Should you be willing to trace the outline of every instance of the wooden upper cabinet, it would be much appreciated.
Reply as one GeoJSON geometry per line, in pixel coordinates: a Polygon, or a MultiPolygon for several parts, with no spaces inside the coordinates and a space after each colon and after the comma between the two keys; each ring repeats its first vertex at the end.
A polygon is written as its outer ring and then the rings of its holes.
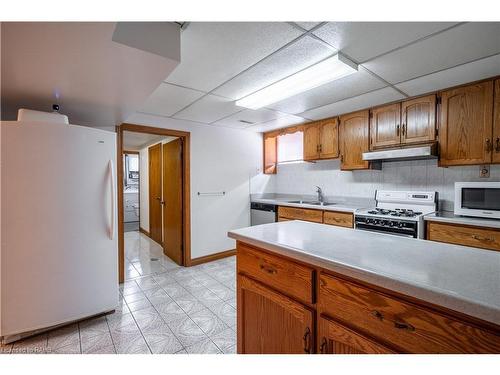
{"type": "Polygon", "coordinates": [[[334,118],[328,119],[321,122],[320,127],[320,140],[319,155],[321,159],[326,159],[337,158],[339,155],[339,148],[338,125],[338,118],[334,118]]]}
{"type": "Polygon", "coordinates": [[[338,137],[338,118],[330,118],[330,119],[314,122],[309,124],[304,127],[304,160],[312,160],[336,158],[339,156],[338,137]]]}
{"type": "Polygon", "coordinates": [[[492,163],[500,163],[500,79],[497,79],[495,82],[494,106],[494,112],[493,135],[493,146],[492,163]]]}
{"type": "Polygon", "coordinates": [[[401,107],[402,118],[401,125],[401,143],[403,144],[426,143],[435,141],[436,113],[436,95],[431,95],[422,97],[402,102],[401,107]]]}
{"type": "Polygon", "coordinates": [[[320,154],[319,150],[320,140],[320,121],[315,122],[305,125],[303,133],[304,138],[303,143],[304,150],[303,154],[304,160],[315,160],[319,159],[320,154]]]}
{"type": "Polygon", "coordinates": [[[490,163],[493,148],[492,131],[493,107],[493,81],[489,81],[443,91],[441,95],[441,114],[439,139],[440,149],[440,165],[445,166],[490,163]]]}
{"type": "Polygon", "coordinates": [[[277,174],[277,139],[278,133],[264,133],[263,140],[264,146],[264,163],[263,170],[264,174],[277,174]]]}
{"type": "Polygon", "coordinates": [[[238,353],[253,354],[295,354],[312,353],[314,345],[313,311],[292,299],[267,287],[262,284],[244,276],[238,274],[238,320],[237,324],[238,340],[238,353]]]}
{"type": "Polygon", "coordinates": [[[400,144],[401,130],[401,103],[397,103],[371,109],[370,114],[370,124],[371,144],[371,148],[374,149],[388,147],[398,145],[400,144]]]}
{"type": "Polygon", "coordinates": [[[320,354],[387,354],[395,352],[381,344],[365,336],[358,332],[324,316],[320,316],[318,320],[318,341],[317,346],[320,354]]]}
{"type": "Polygon", "coordinates": [[[369,169],[369,162],[362,160],[362,153],[369,151],[369,111],[365,110],[344,115],[340,117],[339,133],[340,147],[341,169],[344,170],[369,169]]]}

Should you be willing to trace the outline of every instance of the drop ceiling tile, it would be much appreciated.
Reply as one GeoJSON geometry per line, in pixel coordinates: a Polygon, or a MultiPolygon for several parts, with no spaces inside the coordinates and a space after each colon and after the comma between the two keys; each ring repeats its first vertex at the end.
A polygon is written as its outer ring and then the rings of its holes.
{"type": "Polygon", "coordinates": [[[500,52],[500,23],[486,22],[477,22],[464,24],[446,31],[430,38],[421,41],[399,50],[368,62],[365,66],[391,83],[397,83],[458,65],[495,54],[500,52]]]}
{"type": "Polygon", "coordinates": [[[494,56],[482,59],[469,63],[428,75],[404,82],[395,86],[412,96],[419,95],[429,92],[435,91],[462,84],[500,75],[500,54],[494,56]]]}
{"type": "Polygon", "coordinates": [[[309,36],[306,36],[284,49],[271,56],[245,72],[226,83],[214,91],[216,94],[235,99],[239,99],[263,88],[286,77],[318,62],[329,56],[333,55],[337,51],[327,47],[322,43],[309,36]]]}
{"type": "Polygon", "coordinates": [[[232,127],[240,128],[244,128],[260,123],[273,120],[286,115],[286,114],[271,110],[263,108],[257,110],[245,109],[226,118],[216,121],[213,125],[232,127]]]}
{"type": "Polygon", "coordinates": [[[170,116],[194,101],[204,95],[204,93],[198,91],[164,83],[162,83],[153,93],[148,99],[144,105],[140,110],[142,112],[150,113],[159,115],[170,116]]]}
{"type": "Polygon", "coordinates": [[[307,91],[268,106],[267,107],[273,109],[292,114],[297,114],[315,108],[368,92],[386,86],[386,84],[361,68],[358,72],[346,77],[334,81],[319,87],[307,91]]]}
{"type": "Polygon", "coordinates": [[[367,60],[396,48],[454,25],[456,23],[442,22],[330,22],[313,32],[314,34],[359,62],[363,62],[367,60]]]}
{"type": "Polygon", "coordinates": [[[237,112],[241,111],[241,107],[236,106],[234,100],[212,95],[207,95],[175,115],[175,118],[206,123],[210,123],[237,112]]]}
{"type": "Polygon", "coordinates": [[[286,115],[273,120],[248,127],[247,130],[258,132],[262,132],[269,131],[286,127],[302,123],[308,122],[309,120],[302,117],[297,116],[293,115],[286,115]]]}
{"type": "Polygon", "coordinates": [[[301,35],[301,31],[289,24],[281,22],[191,22],[181,35],[181,62],[165,81],[205,91],[209,91],[213,89],[297,37],[301,35]]]}
{"type": "Polygon", "coordinates": [[[378,90],[334,103],[299,114],[301,116],[315,120],[321,119],[344,114],[359,110],[366,109],[378,105],[398,100],[404,99],[404,97],[397,91],[390,87],[386,87],[378,90]]]}
{"type": "Polygon", "coordinates": [[[295,23],[301,27],[306,30],[310,30],[311,29],[317,25],[321,23],[322,22],[293,22],[295,23]]]}

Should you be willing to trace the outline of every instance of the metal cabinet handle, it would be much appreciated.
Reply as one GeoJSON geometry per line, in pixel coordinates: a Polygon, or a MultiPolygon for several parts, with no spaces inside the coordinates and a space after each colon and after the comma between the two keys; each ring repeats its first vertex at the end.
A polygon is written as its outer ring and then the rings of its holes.
{"type": "Polygon", "coordinates": [[[486,142],[485,146],[485,150],[488,152],[492,151],[492,144],[489,138],[487,138],[485,144],[486,142]]]}
{"type": "Polygon", "coordinates": [[[494,239],[490,237],[485,237],[477,235],[473,234],[475,235],[472,235],[473,239],[481,241],[485,241],[492,242],[494,241],[494,239]]]}
{"type": "Polygon", "coordinates": [[[323,337],[321,342],[320,349],[320,353],[322,354],[326,354],[327,350],[327,339],[324,337],[323,337]]]}
{"type": "Polygon", "coordinates": [[[383,320],[384,318],[383,314],[380,312],[376,310],[373,310],[371,313],[374,317],[380,320],[383,320]]]}
{"type": "Polygon", "coordinates": [[[406,134],[406,126],[407,126],[404,122],[401,127],[402,131],[402,136],[405,136],[406,134]]]}
{"type": "Polygon", "coordinates": [[[274,274],[278,272],[277,271],[275,268],[269,266],[263,265],[265,264],[260,264],[260,269],[270,274],[274,274]]]}
{"type": "Polygon", "coordinates": [[[319,147],[319,151],[321,154],[322,150],[322,144],[320,144],[319,147]]]}
{"type": "Polygon", "coordinates": [[[400,136],[400,124],[397,124],[396,129],[396,135],[399,136],[400,136]]]}
{"type": "Polygon", "coordinates": [[[497,137],[496,139],[496,143],[495,150],[496,152],[500,152],[500,137],[497,137]]]}
{"type": "Polygon", "coordinates": [[[403,329],[411,331],[415,331],[415,329],[411,324],[401,321],[396,321],[398,320],[394,321],[394,327],[398,329],[403,329]]]}
{"type": "Polygon", "coordinates": [[[311,331],[309,327],[306,327],[305,333],[303,337],[304,348],[304,352],[310,354],[311,352],[311,331]]]}
{"type": "Polygon", "coordinates": [[[343,162],[344,162],[344,156],[342,153],[340,156],[340,161],[343,162]]]}

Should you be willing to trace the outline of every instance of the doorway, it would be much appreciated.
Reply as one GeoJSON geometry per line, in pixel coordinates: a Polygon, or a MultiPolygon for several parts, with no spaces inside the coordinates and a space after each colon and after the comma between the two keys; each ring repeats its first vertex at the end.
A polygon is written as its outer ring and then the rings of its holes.
{"type": "MultiPolygon", "coordinates": [[[[127,232],[127,241],[134,236],[146,236],[148,241],[158,250],[178,265],[187,266],[191,265],[190,248],[190,219],[189,156],[190,134],[186,132],[129,124],[123,124],[117,127],[118,146],[118,155],[122,155],[125,149],[131,149],[131,140],[135,140],[138,149],[140,161],[139,179],[140,201],[140,232],[132,233],[127,232]],[[146,138],[148,142],[137,144],[146,138]]],[[[124,194],[125,188],[124,179],[125,163],[118,163],[118,211],[119,279],[122,283],[131,272],[135,271],[126,255],[125,249],[124,194]]],[[[141,270],[137,269],[139,275],[141,270]]]]}

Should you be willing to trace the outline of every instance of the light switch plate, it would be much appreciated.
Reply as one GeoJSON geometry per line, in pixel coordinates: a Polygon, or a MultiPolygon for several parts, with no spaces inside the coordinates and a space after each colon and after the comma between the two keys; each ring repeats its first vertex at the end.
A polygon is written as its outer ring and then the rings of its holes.
{"type": "Polygon", "coordinates": [[[481,165],[480,168],[479,173],[479,177],[482,178],[489,178],[490,176],[490,165],[481,165]]]}

